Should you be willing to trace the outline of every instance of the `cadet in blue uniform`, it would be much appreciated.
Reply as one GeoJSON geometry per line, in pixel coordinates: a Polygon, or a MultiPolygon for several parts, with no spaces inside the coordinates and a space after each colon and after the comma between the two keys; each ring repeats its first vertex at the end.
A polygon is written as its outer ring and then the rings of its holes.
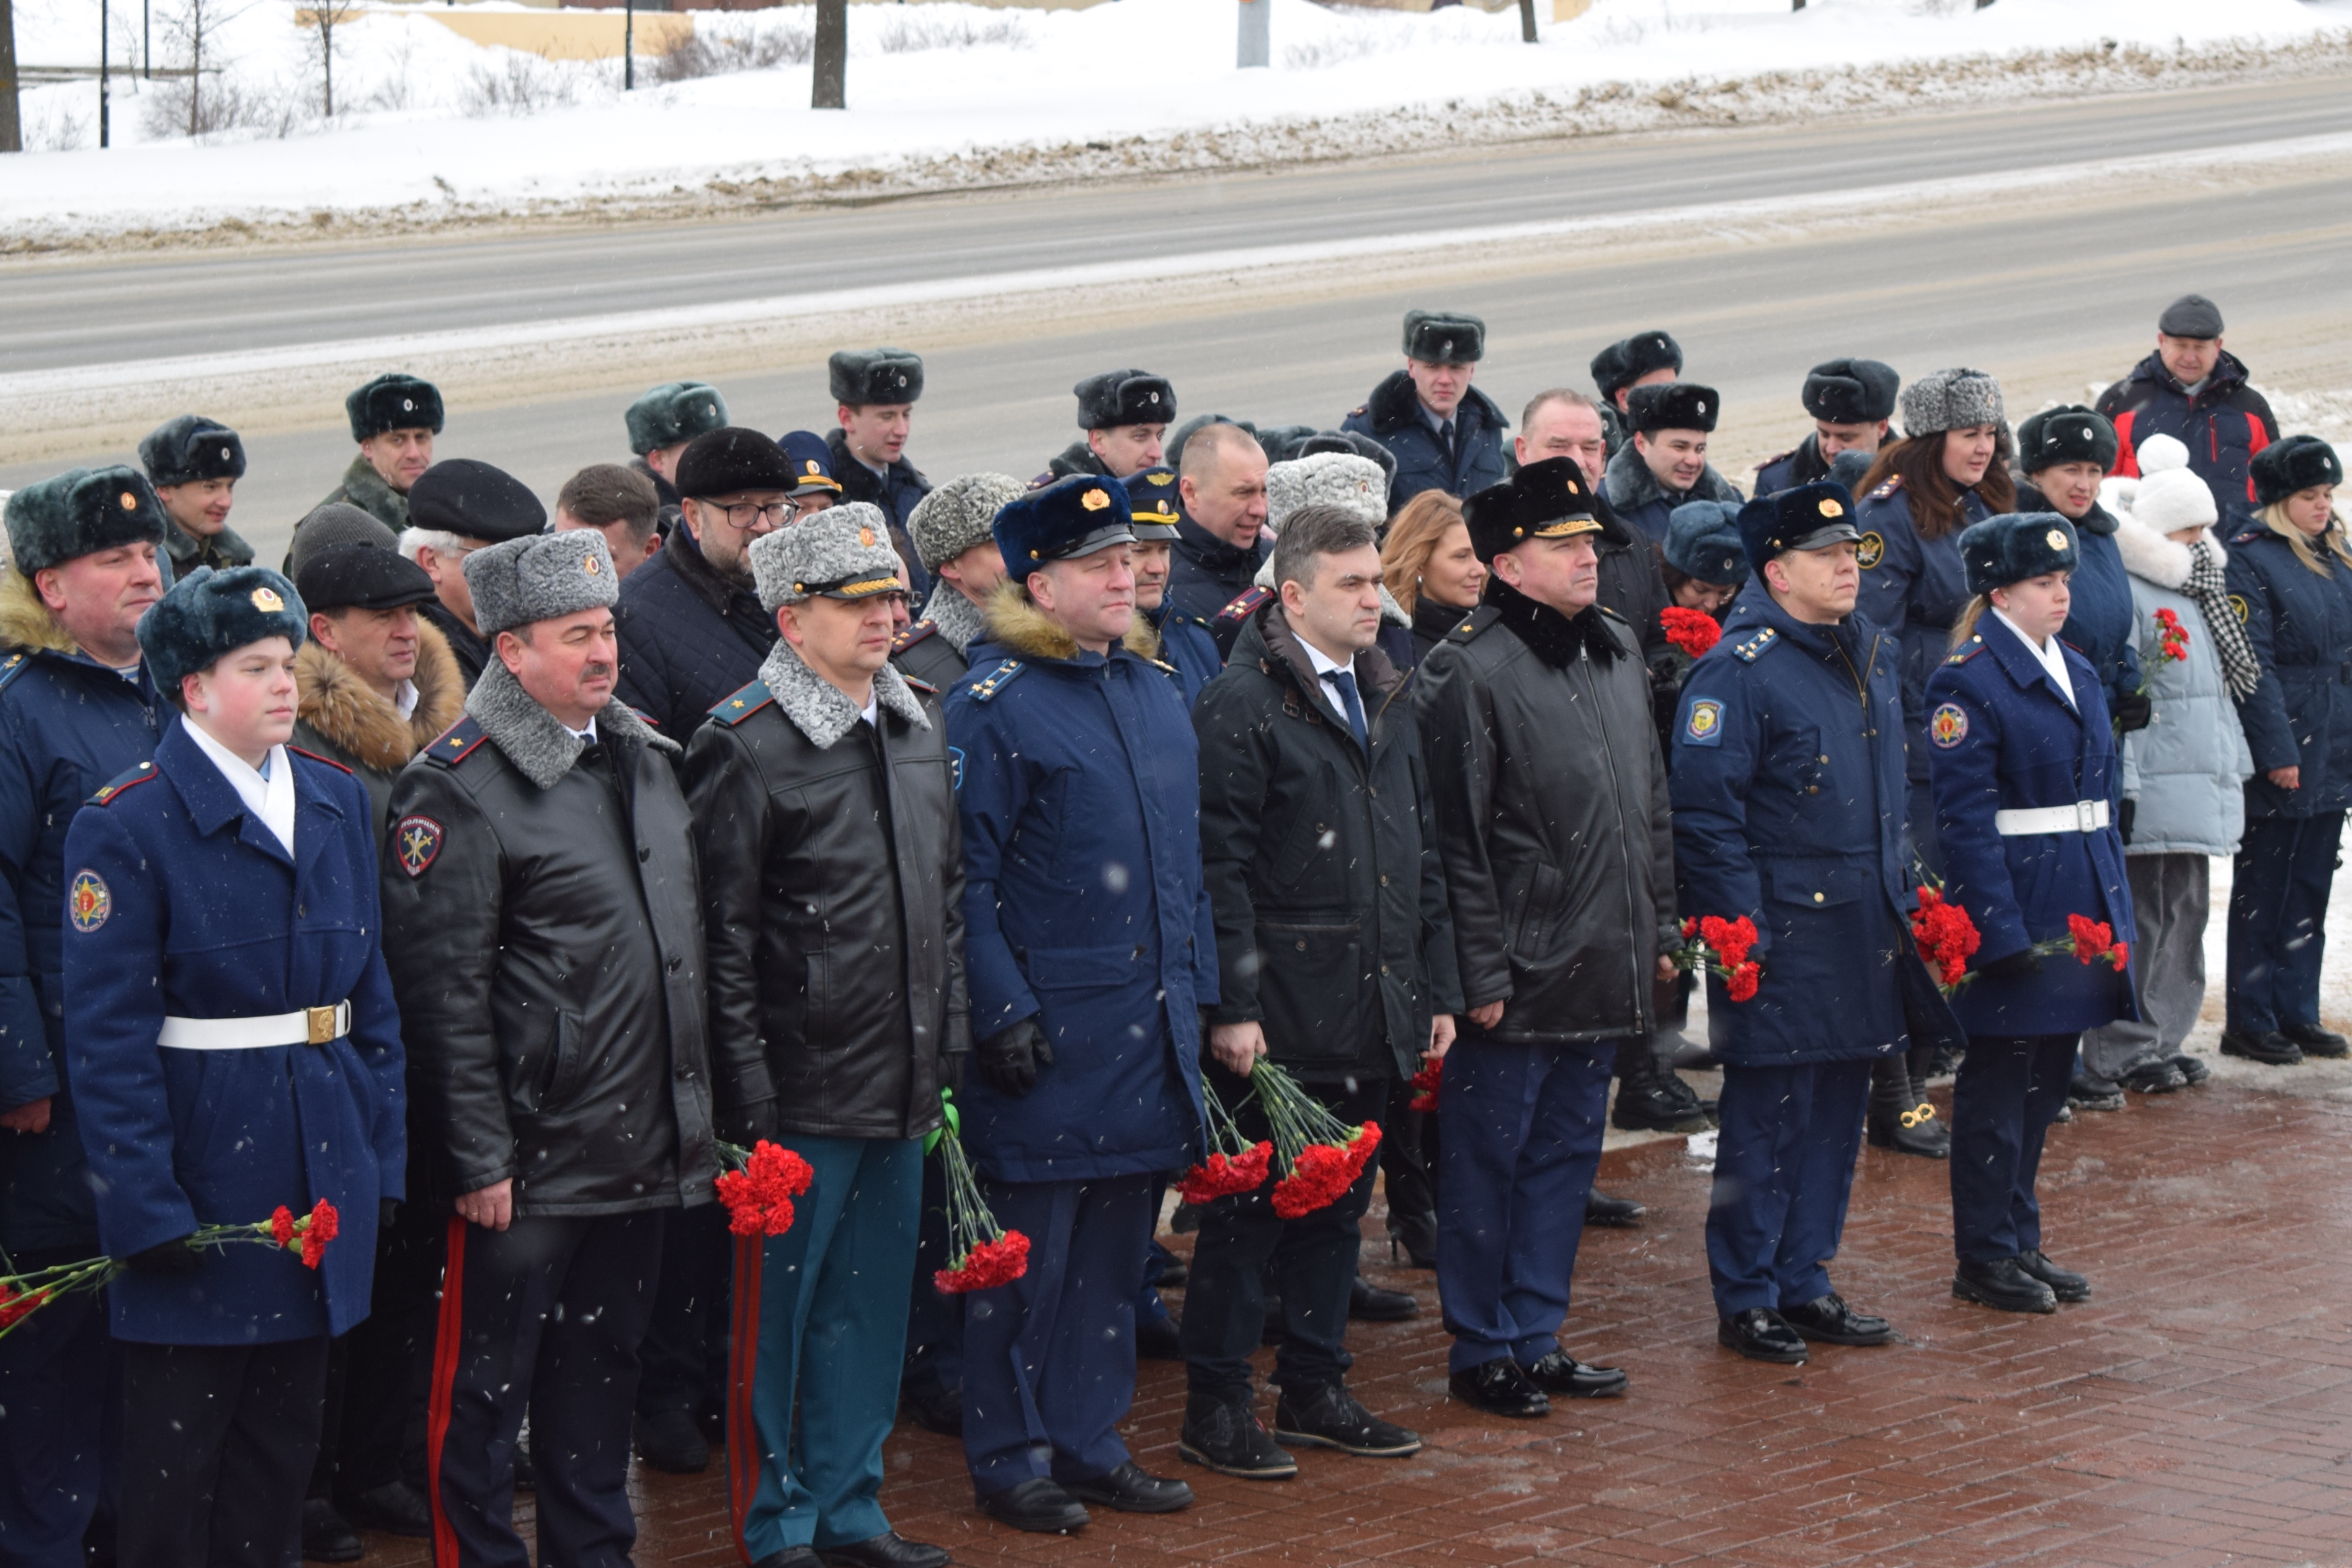
{"type": "Polygon", "coordinates": [[[2336,451],[2316,437],[2296,435],[2255,455],[2252,472],[2261,510],[2231,540],[2227,587],[2260,665],[2260,682],[2238,707],[2257,775],[2247,783],[2245,837],[2235,859],[2229,919],[2226,1053],[2278,1065],[2347,1054],[2344,1037],[2321,1026],[2318,1009],[2326,917],[2347,805],[2352,805],[2352,550],[2332,502],[2344,471],[2336,451]]]}
{"type": "MultiPolygon", "coordinates": [[[[163,593],[166,513],[133,469],[74,470],[16,491],[6,510],[12,568],[0,574],[0,1247],[20,1269],[85,1259],[100,1250],[96,1215],[65,1058],[61,976],[67,831],[80,805],[102,784],[153,754],[159,701],[141,657],[135,624],[163,593]]],[[[62,1297],[0,1339],[0,1561],[33,1568],[78,1568],[100,1487],[100,1428],[107,1361],[105,1313],[98,1297],[62,1297]]]]}
{"type": "Polygon", "coordinates": [[[2067,577],[2080,559],[2074,528],[2056,513],[2005,514],[1970,527],[1958,541],[1971,598],[1956,630],[1957,648],[1928,680],[1928,750],[1948,896],[1969,914],[1981,938],[1973,980],[1956,996],[1954,1010],[1969,1037],[1954,1094],[1951,1163],[1958,1298],[2006,1310],[2053,1311],[2058,1300],[2087,1300],[2088,1281],[2044,1258],[2034,1182],[2046,1131],[2063,1106],[2082,1031],[2137,1014],[2128,974],[2107,963],[2034,955],[2033,944],[2068,936],[2070,914],[2105,923],[2125,941],[2134,928],[2121,837],[2111,821],[2119,799],[2116,742],[2096,672],[2057,637],[2069,609],[2067,577]]]}
{"type": "Polygon", "coordinates": [[[1496,404],[1470,384],[1484,353],[1485,322],[1470,315],[1414,310],[1405,313],[1402,346],[1406,365],[1384,378],[1340,426],[1342,433],[1366,436],[1387,449],[1396,461],[1387,500],[1391,514],[1418,494],[1433,489],[1461,498],[1501,481],[1507,475],[1503,435],[1509,423],[1496,404]]]}
{"type": "Polygon", "coordinates": [[[1620,519],[1654,544],[1663,544],[1670,530],[1672,510],[1693,500],[1708,500],[1738,505],[1744,498],[1706,458],[1707,438],[1717,424],[1722,402],[1714,389],[1694,383],[1671,382],[1634,387],[1627,394],[1625,419],[1633,438],[1611,457],[1601,480],[1602,494],[1620,519]]]}
{"type": "Polygon", "coordinates": [[[1122,480],[1130,503],[1138,617],[1158,636],[1159,648],[1152,656],[1175,668],[1188,708],[1223,668],[1223,660],[1206,620],[1178,606],[1167,591],[1174,547],[1181,536],[1177,473],[1167,466],[1153,466],[1122,480]]]}
{"type": "Polygon", "coordinates": [[[1137,654],[1127,494],[1109,478],[1074,475],[1019,499],[999,512],[994,532],[1015,587],[991,601],[989,639],[974,645],[972,672],[946,702],[967,867],[964,917],[975,1062],[963,1091],[963,1134],[997,1220],[1032,1238],[1025,1277],[971,1299],[965,1323],[964,1445],[981,1506],[1016,1528],[1059,1532],[1086,1523],[1085,1501],[1137,1512],[1186,1507],[1191,1489],[1138,1468],[1116,1429],[1130,1405],[1135,1370],[1133,1323],[1158,1181],[1200,1155],[1200,1008],[1218,1001],[1214,929],[1201,868],[1196,742],[1173,671],[1137,654]]]}
{"type": "Polygon", "coordinates": [[[118,1557],[122,1563],[291,1564],[299,1552],[300,1509],[317,1450],[330,1341],[367,1315],[380,1214],[404,1193],[404,1064],[399,1021],[384,963],[368,795],[349,770],[288,748],[295,720],[293,658],[308,618],[289,582],[265,568],[194,572],[142,618],[139,637],[155,684],[182,708],[153,754],[92,796],[66,836],[65,1035],[105,1251],[132,1267],[109,1291],[122,1390],[118,1557]],[[340,1213],[340,1232],[313,1270],[286,1252],[252,1245],[196,1251],[184,1243],[201,1225],[264,1222],[281,1205],[299,1215],[323,1200],[340,1213]]]}
{"type": "Polygon", "coordinates": [[[1886,1320],[1854,1310],[1833,1289],[1824,1266],[1839,1248],[1874,1061],[1905,1050],[1914,1013],[1950,1045],[1959,1034],[1906,937],[1904,908],[1911,898],[1896,638],[1853,614],[1858,585],[1852,498],[1841,486],[1822,481],[1747,503],[1738,520],[1747,555],[1762,565],[1728,616],[1724,638],[1692,668],[1679,710],[1671,781],[1684,914],[1754,921],[1762,980],[1751,1000],[1733,1002],[1720,976],[1708,978],[1714,1049],[1725,1064],[1717,1171],[1706,1235],[1720,1343],[1759,1361],[1802,1363],[1809,1342],[1874,1346],[1893,1337],[1886,1320]]]}

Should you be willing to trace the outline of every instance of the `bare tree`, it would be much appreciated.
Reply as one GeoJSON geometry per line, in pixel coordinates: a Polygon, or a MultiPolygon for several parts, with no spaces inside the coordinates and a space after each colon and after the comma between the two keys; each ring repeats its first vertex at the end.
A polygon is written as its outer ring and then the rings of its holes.
{"type": "Polygon", "coordinates": [[[322,115],[331,120],[336,112],[335,106],[332,68],[337,47],[337,29],[346,21],[355,20],[360,15],[356,9],[337,0],[317,0],[311,14],[316,19],[316,30],[311,47],[320,63],[322,71],[322,115]]]}
{"type": "Polygon", "coordinates": [[[841,109],[845,107],[846,0],[816,0],[812,108],[818,109],[841,109]]]}
{"type": "Polygon", "coordinates": [[[22,152],[22,131],[13,26],[13,0],[0,0],[0,153],[22,152]]]}
{"type": "Polygon", "coordinates": [[[234,6],[226,0],[182,0],[178,11],[163,23],[167,39],[176,44],[187,66],[186,132],[192,139],[212,128],[205,112],[204,77],[205,49],[220,30],[250,9],[253,0],[234,6]]]}

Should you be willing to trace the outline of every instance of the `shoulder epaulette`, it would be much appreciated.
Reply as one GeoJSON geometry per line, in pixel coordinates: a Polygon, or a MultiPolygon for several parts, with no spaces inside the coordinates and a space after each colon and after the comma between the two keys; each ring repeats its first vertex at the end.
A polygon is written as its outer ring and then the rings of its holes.
{"type": "Polygon", "coordinates": [[[286,749],[290,752],[302,756],[341,771],[349,775],[355,776],[354,770],[349,765],[312,751],[289,743],[286,749]]]}
{"type": "Polygon", "coordinates": [[[1366,415],[1368,411],[1368,405],[1362,405],[1353,409],[1345,417],[1355,417],[1366,415]]]}
{"type": "Polygon", "coordinates": [[[90,804],[99,806],[108,805],[126,790],[162,775],[152,760],[143,762],[114,778],[97,791],[90,798],[90,804]]]}
{"type": "MultiPolygon", "coordinates": [[[[2252,524],[2230,539],[2229,542],[2233,545],[2251,542],[2263,537],[2273,536],[2265,524],[2252,524]]],[[[0,689],[5,689],[6,676],[0,676],[0,689]]]]}
{"type": "Polygon", "coordinates": [[[1215,616],[1215,621],[1237,623],[1245,619],[1273,596],[1269,590],[1253,585],[1226,605],[1215,616]]]}
{"type": "Polygon", "coordinates": [[[0,658],[0,693],[3,693],[31,668],[33,661],[27,649],[11,649],[4,658],[0,658]]]}
{"type": "Polygon", "coordinates": [[[1944,662],[1953,665],[1962,664],[1983,652],[1984,646],[1981,636],[1971,636],[1969,646],[1949,655],[1944,662]]]}
{"type": "Polygon", "coordinates": [[[1891,478],[1871,492],[1866,499],[1874,500],[1885,499],[1896,493],[1902,487],[1902,479],[1899,475],[1891,478]]]}
{"type": "Polygon", "coordinates": [[[471,715],[462,719],[433,742],[425,753],[437,764],[453,768],[467,758],[486,739],[486,733],[471,715]]]}
{"type": "Polygon", "coordinates": [[[894,637],[890,649],[894,655],[904,651],[938,634],[938,626],[932,620],[925,619],[912,625],[894,637]]]}
{"type": "Polygon", "coordinates": [[[1596,601],[1596,606],[1602,616],[1618,620],[1622,624],[1631,625],[1622,615],[1605,605],[1599,605],[1596,601]]]}
{"type": "Polygon", "coordinates": [[[1791,448],[1774,455],[1756,466],[1755,471],[1760,473],[1764,469],[1787,460],[1796,455],[1797,448],[1791,448]]]}
{"type": "Polygon", "coordinates": [[[940,688],[920,678],[901,672],[900,678],[907,686],[921,694],[934,696],[938,695],[940,688]]]}
{"type": "Polygon", "coordinates": [[[1780,635],[1776,627],[1767,626],[1732,648],[1733,656],[1746,662],[1753,662],[1778,642],[1780,635]]]}
{"type": "Polygon", "coordinates": [[[1026,666],[1018,659],[1007,658],[988,674],[973,683],[970,689],[975,702],[987,702],[1024,670],[1026,666]]]}
{"type": "Polygon", "coordinates": [[[1466,644],[1486,627],[1499,618],[1499,612],[1494,612],[1490,606],[1482,606],[1470,612],[1446,634],[1445,641],[1466,644]]]}
{"type": "Polygon", "coordinates": [[[773,695],[761,680],[755,679],[709,710],[709,716],[730,727],[740,723],[773,700],[773,695]]]}

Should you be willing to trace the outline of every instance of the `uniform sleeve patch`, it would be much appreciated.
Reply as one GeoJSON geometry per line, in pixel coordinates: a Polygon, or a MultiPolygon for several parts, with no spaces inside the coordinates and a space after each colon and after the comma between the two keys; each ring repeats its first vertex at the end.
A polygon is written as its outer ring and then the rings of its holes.
{"type": "Polygon", "coordinates": [[[960,792],[964,777],[966,755],[961,748],[950,745],[949,748],[952,789],[960,792]]]}
{"type": "Polygon", "coordinates": [[[444,841],[444,828],[437,821],[420,814],[403,817],[395,828],[394,849],[402,868],[413,880],[422,876],[438,856],[444,841]]]}
{"type": "Polygon", "coordinates": [[[1948,750],[1958,746],[1968,737],[1969,722],[1966,710],[1957,703],[1947,702],[1937,708],[1930,717],[1928,726],[1930,739],[1937,747],[1948,750]]]}
{"type": "Polygon", "coordinates": [[[1857,544],[1856,558],[1858,566],[1864,570],[1872,569],[1882,563],[1885,553],[1885,540],[1879,532],[1874,531],[1862,533],[1857,544]]]}
{"type": "Polygon", "coordinates": [[[111,893],[104,880],[92,870],[85,868],[76,874],[68,886],[68,910],[70,922],[77,931],[85,933],[95,932],[105,924],[111,912],[111,893]]]}
{"type": "Polygon", "coordinates": [[[1691,703],[1684,726],[1684,738],[1686,743],[1695,745],[1717,746],[1721,743],[1722,720],[1722,703],[1714,699],[1699,699],[1691,703]]]}
{"type": "Polygon", "coordinates": [[[2250,607],[2246,599],[2241,595],[2233,594],[2227,596],[2229,605],[2242,624],[2248,623],[2250,616],[2250,607]]]}

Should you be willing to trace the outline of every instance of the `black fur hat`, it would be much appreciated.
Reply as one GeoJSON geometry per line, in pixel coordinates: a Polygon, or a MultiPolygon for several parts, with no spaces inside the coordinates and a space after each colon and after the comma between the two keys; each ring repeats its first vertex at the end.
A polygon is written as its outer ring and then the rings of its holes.
{"type": "Polygon", "coordinates": [[[924,384],[924,370],[920,356],[900,349],[883,347],[864,351],[840,351],[830,356],[828,366],[830,394],[837,403],[853,406],[912,404],[920,398],[924,384]]]}
{"type": "Polygon", "coordinates": [[[218,571],[201,566],[179,582],[142,616],[135,630],[151,677],[159,691],[176,697],[184,677],[208,668],[226,654],[269,637],[283,636],[298,649],[307,638],[308,612],[290,582],[269,568],[251,565],[218,571]]]}
{"type": "Polygon", "coordinates": [[[1448,364],[1475,363],[1483,358],[1486,326],[1481,319],[1465,314],[1415,310],[1406,312],[1403,324],[1403,352],[1408,358],[1431,363],[1448,364]]]}
{"type": "Polygon", "coordinates": [[[139,456],[153,486],[163,487],[215,479],[237,479],[246,473],[247,461],[240,439],[234,431],[205,416],[192,414],[181,416],[152,431],[139,444],[139,456]]]}
{"type": "Polygon", "coordinates": [[[1801,393],[1802,405],[1814,419],[1834,424],[1873,424],[1892,418],[1901,381],[1896,372],[1881,362],[1846,358],[1823,363],[1810,371],[1801,393]]]}
{"type": "Polygon", "coordinates": [[[1628,395],[1626,413],[1628,426],[1635,433],[1676,429],[1713,432],[1720,412],[1720,398],[1713,388],[1689,382],[1675,382],[1635,387],[1628,395]]]}
{"type": "Polygon", "coordinates": [[[729,426],[697,437],[679,458],[675,482],[681,498],[699,499],[759,491],[793,492],[801,484],[801,473],[776,441],[747,427],[729,426]]]}
{"type": "Polygon", "coordinates": [[[676,381],[647,389],[625,412],[625,417],[632,452],[640,457],[728,426],[730,417],[724,398],[709,384],[697,381],[676,381]]]}
{"type": "Polygon", "coordinates": [[[15,491],[7,500],[5,517],[12,563],[25,576],[100,551],[142,542],[162,544],[169,524],[149,479],[126,465],[116,465],[98,469],[76,468],[15,491]]]}
{"type": "Polygon", "coordinates": [[[435,464],[418,478],[408,495],[410,525],[493,543],[542,532],[548,518],[544,508],[526,485],[499,468],[478,460],[458,458],[435,464]]]}
{"type": "Polygon", "coordinates": [[[1668,532],[1662,547],[1665,562],[1690,578],[1719,586],[1738,586],[1749,575],[1749,564],[1738,523],[1740,510],[1736,504],[1699,499],[1671,510],[1668,532]]]}
{"type": "Polygon", "coordinates": [[[1571,458],[1557,458],[1525,466],[1508,479],[1475,493],[1464,505],[1465,522],[1479,561],[1490,564],[1496,556],[1531,538],[1564,538],[1595,533],[1612,542],[1622,542],[1622,529],[1613,530],[1602,521],[1592,489],[1580,466],[1571,458]]]}
{"type": "Polygon", "coordinates": [[[1617,392],[1654,371],[1666,369],[1679,376],[1685,360],[1676,341],[1664,330],[1651,330],[1620,341],[1601,351],[1591,362],[1590,371],[1604,402],[1613,403],[1617,392]]]}
{"type": "Polygon", "coordinates": [[[2269,446],[2252,458],[2251,470],[2259,507],[2273,505],[2305,489],[2322,485],[2342,485],[2345,472],[2337,455],[2330,445],[2314,435],[2295,435],[2269,446]]]}
{"type": "Polygon", "coordinates": [[[1177,403],[1171,384],[1165,379],[1142,370],[1126,369],[1108,372],[1085,379],[1072,388],[1078,404],[1078,425],[1081,429],[1092,430],[1148,424],[1168,424],[1175,419],[1177,403]]]}
{"type": "Polygon", "coordinates": [[[2079,563],[2079,542],[2073,525],[2056,512],[2004,513],[1971,525],[1961,533],[1958,543],[1963,559],[1966,586],[1971,595],[1985,595],[1997,588],[2058,571],[2073,571],[2079,563]]]}
{"type": "Polygon", "coordinates": [[[401,373],[388,373],[372,380],[347,395],[346,408],[354,441],[363,442],[376,435],[397,429],[425,428],[438,435],[444,426],[444,408],[440,394],[432,384],[401,373]]]}
{"type": "Polygon", "coordinates": [[[2030,476],[2059,463],[2089,461],[2112,473],[2121,448],[2116,430],[2105,417],[2083,405],[2063,405],[2030,416],[2017,429],[2020,469],[2030,476]]]}

